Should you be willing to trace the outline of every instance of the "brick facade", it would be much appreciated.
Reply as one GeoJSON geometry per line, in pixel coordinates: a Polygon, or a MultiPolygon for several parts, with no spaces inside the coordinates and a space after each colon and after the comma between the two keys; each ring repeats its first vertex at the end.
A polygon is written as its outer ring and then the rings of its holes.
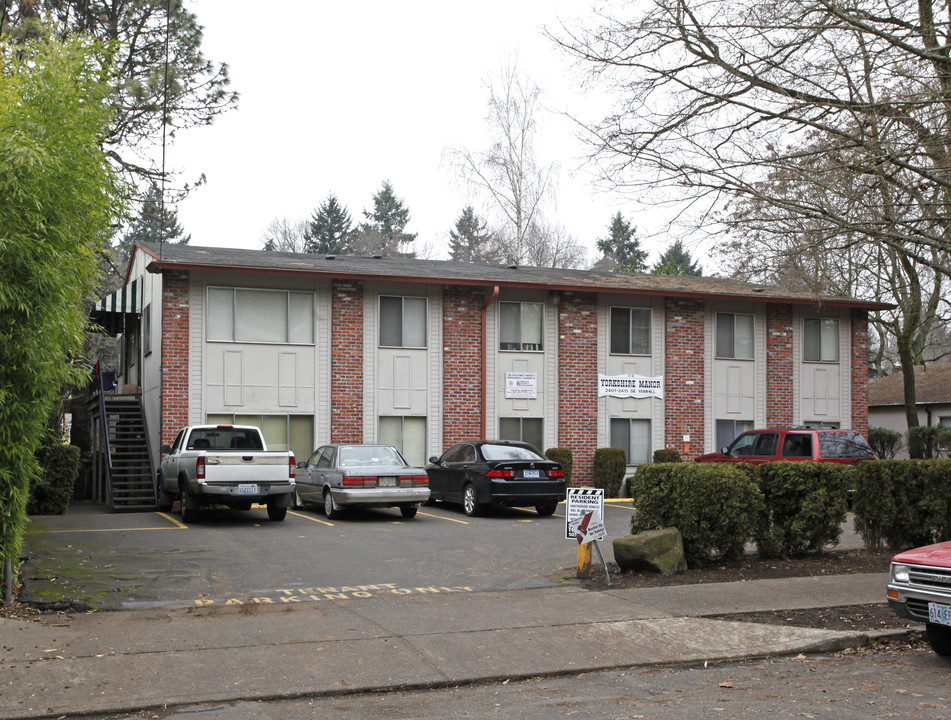
{"type": "Polygon", "coordinates": [[[161,334],[162,356],[161,395],[161,436],[160,445],[172,445],[178,431],[189,424],[189,362],[189,326],[190,316],[189,293],[189,277],[187,273],[177,272],[167,272],[163,275],[162,290],[162,323],[161,334]]]}
{"type": "Polygon", "coordinates": [[[559,347],[558,367],[559,411],[558,445],[572,450],[573,460],[572,486],[593,486],[593,458],[597,443],[598,417],[598,400],[595,383],[598,375],[597,362],[598,334],[598,303],[595,294],[564,293],[559,306],[558,321],[559,347]]]}
{"type": "Polygon", "coordinates": [[[859,310],[853,310],[851,316],[851,378],[852,382],[851,391],[851,429],[857,430],[867,436],[868,432],[868,358],[869,354],[868,341],[868,312],[859,310]]]}
{"type": "Polygon", "coordinates": [[[791,306],[786,304],[768,304],[766,312],[766,377],[770,379],[766,384],[766,423],[768,427],[790,425],[794,423],[793,358],[793,311],[791,306]]]}
{"type": "Polygon", "coordinates": [[[364,346],[363,313],[364,287],[362,282],[355,281],[335,280],[332,287],[331,334],[331,443],[363,443],[363,369],[364,365],[363,350],[364,346]]]}
{"type": "Polygon", "coordinates": [[[483,337],[482,317],[485,295],[483,289],[454,286],[445,286],[443,292],[443,450],[462,440],[478,438],[482,433],[484,382],[481,371],[484,361],[485,343],[483,337]]]}
{"type": "Polygon", "coordinates": [[[703,453],[705,437],[704,410],[705,384],[704,340],[705,306],[704,301],[672,298],[666,300],[665,317],[665,355],[666,361],[665,396],[665,447],[677,449],[687,459],[691,459],[703,453]],[[689,435],[689,443],[683,440],[685,435],[689,435]]]}

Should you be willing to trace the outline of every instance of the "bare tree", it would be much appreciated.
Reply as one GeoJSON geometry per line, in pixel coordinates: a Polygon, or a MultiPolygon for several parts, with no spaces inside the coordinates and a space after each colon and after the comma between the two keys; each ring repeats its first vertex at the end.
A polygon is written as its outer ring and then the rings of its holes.
{"type": "MultiPolygon", "coordinates": [[[[535,267],[564,268],[582,268],[588,265],[587,251],[563,226],[549,223],[539,217],[529,225],[524,235],[523,242],[523,264],[535,267]]],[[[514,257],[512,238],[507,239],[502,237],[502,251],[509,257],[514,257]]]]}
{"type": "Polygon", "coordinates": [[[512,263],[523,264],[526,247],[526,236],[533,222],[538,218],[543,201],[552,188],[554,164],[539,164],[535,152],[535,140],[538,124],[541,91],[537,85],[519,75],[514,63],[504,66],[499,78],[489,86],[489,98],[486,122],[494,138],[491,146],[485,151],[475,152],[465,149],[455,150],[452,155],[462,174],[477,189],[488,194],[507,226],[504,233],[513,239],[510,250],[512,263]]]}
{"type": "MultiPolygon", "coordinates": [[[[616,110],[589,130],[607,177],[621,187],[654,189],[670,198],[674,187],[696,201],[715,203],[752,197],[823,229],[819,235],[803,235],[804,242],[841,232],[853,243],[873,243],[947,275],[951,270],[951,31],[948,3],[935,0],[779,0],[656,0],[638,17],[630,17],[625,3],[619,14],[602,14],[600,26],[575,33],[565,30],[555,40],[591,67],[595,77],[612,84],[618,100],[616,110]],[[868,192],[829,203],[822,201],[840,190],[819,173],[810,192],[792,193],[767,179],[777,170],[802,168],[803,163],[816,158],[867,183],[868,192]],[[877,213],[887,188],[901,189],[888,216],[877,213]]],[[[718,230],[731,230],[730,214],[719,216],[718,230]]]]}
{"type": "Polygon", "coordinates": [[[306,234],[309,227],[308,220],[304,219],[293,221],[286,217],[274,218],[261,235],[263,249],[271,251],[301,253],[305,252],[306,241],[306,234]]]}

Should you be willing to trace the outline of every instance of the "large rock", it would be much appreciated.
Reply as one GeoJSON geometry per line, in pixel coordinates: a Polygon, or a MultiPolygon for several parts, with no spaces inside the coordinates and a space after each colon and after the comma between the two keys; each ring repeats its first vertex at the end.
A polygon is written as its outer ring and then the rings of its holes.
{"type": "Polygon", "coordinates": [[[687,568],[681,535],[675,527],[647,531],[613,540],[613,545],[615,560],[621,570],[646,571],[665,574],[684,572],[687,568]]]}

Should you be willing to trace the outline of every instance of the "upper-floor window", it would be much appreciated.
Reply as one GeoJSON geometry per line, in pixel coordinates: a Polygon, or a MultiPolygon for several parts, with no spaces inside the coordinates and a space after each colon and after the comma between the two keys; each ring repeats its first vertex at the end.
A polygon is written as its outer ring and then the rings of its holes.
{"type": "Polygon", "coordinates": [[[500,302],[500,350],[529,351],[543,351],[543,304],[527,302],[500,302]]]}
{"type": "Polygon", "coordinates": [[[716,317],[716,357],[730,359],[753,359],[753,338],[754,320],[753,315],[717,312],[716,317]]]}
{"type": "Polygon", "coordinates": [[[426,327],[427,305],[426,298],[391,296],[380,296],[379,331],[379,343],[381,347],[426,348],[426,327]]]}
{"type": "Polygon", "coordinates": [[[651,351],[651,312],[650,308],[612,307],[610,311],[610,352],[614,354],[637,355],[649,355],[651,351]]]}
{"type": "Polygon", "coordinates": [[[805,317],[803,321],[803,359],[807,362],[839,362],[839,318],[823,318],[805,317]]]}
{"type": "Polygon", "coordinates": [[[228,288],[209,288],[207,292],[207,323],[206,336],[209,341],[262,343],[314,344],[314,294],[309,292],[228,288]]]}

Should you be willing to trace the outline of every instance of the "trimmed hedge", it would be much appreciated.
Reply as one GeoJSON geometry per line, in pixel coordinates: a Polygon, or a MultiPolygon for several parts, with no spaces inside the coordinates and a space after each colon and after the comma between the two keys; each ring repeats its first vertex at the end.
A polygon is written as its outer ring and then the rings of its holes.
{"type": "Polygon", "coordinates": [[[951,428],[944,426],[919,426],[908,429],[908,443],[909,453],[912,458],[931,459],[939,458],[944,454],[951,452],[951,428]]]}
{"type": "Polygon", "coordinates": [[[28,514],[37,515],[50,515],[65,514],[72,496],[74,483],[77,476],[80,451],[78,447],[70,445],[42,446],[37,453],[37,458],[41,468],[41,476],[31,484],[29,501],[27,507],[28,514]]]}
{"type": "Polygon", "coordinates": [[[820,552],[826,545],[838,543],[847,512],[848,492],[852,483],[853,468],[845,465],[807,461],[766,463],[756,466],[755,475],[764,503],[754,534],[759,556],[767,558],[776,558],[820,552]]]}
{"type": "Polygon", "coordinates": [[[860,463],[854,470],[855,494],[853,504],[855,530],[861,535],[867,548],[876,549],[885,546],[894,549],[919,546],[951,539],[951,460],[880,460],[860,463]]]}
{"type": "Polygon", "coordinates": [[[903,434],[897,431],[879,427],[869,428],[868,435],[868,441],[878,459],[893,459],[904,446],[904,439],[903,434]]]}
{"type": "Polygon", "coordinates": [[[663,448],[654,451],[653,456],[653,463],[682,462],[682,456],[678,450],[671,448],[663,448]]]}
{"type": "Polygon", "coordinates": [[[573,454],[570,448],[550,448],[545,451],[546,458],[560,464],[565,472],[566,483],[570,484],[573,465],[573,454]]]}
{"type": "Polygon", "coordinates": [[[626,472],[626,455],[623,450],[616,448],[600,448],[595,450],[593,462],[593,482],[595,487],[604,489],[606,497],[618,497],[622,482],[626,472]]]}
{"type": "Polygon", "coordinates": [[[715,558],[732,559],[742,556],[747,539],[762,509],[762,495],[749,469],[730,464],[657,463],[640,465],[629,484],[637,508],[632,519],[632,533],[662,527],[675,527],[681,532],[687,564],[701,567],[715,558]]]}

